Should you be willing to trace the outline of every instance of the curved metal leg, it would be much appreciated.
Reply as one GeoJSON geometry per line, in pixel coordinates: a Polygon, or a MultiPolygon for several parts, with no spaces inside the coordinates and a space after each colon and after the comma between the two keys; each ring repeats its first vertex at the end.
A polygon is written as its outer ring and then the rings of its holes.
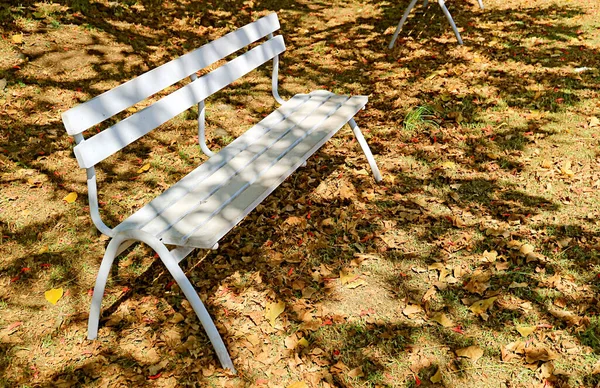
{"type": "Polygon", "coordinates": [[[356,123],[354,119],[350,119],[348,123],[350,126],[367,159],[373,173],[376,182],[382,181],[382,177],[375,160],[371,151],[360,129],[356,123]]]}
{"type": "Polygon", "coordinates": [[[447,9],[445,5],[445,4],[444,0],[438,0],[438,3],[442,9],[452,28],[457,39],[459,44],[462,45],[463,43],[462,39],[458,30],[455,24],[451,15],[447,9]]]}
{"type": "Polygon", "coordinates": [[[394,33],[391,41],[388,47],[390,49],[392,49],[403,25],[406,21],[410,12],[415,6],[418,0],[412,0],[411,2],[405,11],[394,33]]]}
{"type": "Polygon", "coordinates": [[[483,1],[482,0],[478,0],[479,5],[481,9],[484,9],[483,1]]]}
{"type": "Polygon", "coordinates": [[[92,298],[90,312],[88,320],[88,339],[92,340],[97,338],[100,314],[101,304],[104,294],[106,283],[114,260],[118,254],[118,251],[121,246],[126,240],[118,235],[111,240],[105,252],[96,280],[92,298]]]}
{"type": "Polygon", "coordinates": [[[112,239],[107,248],[101,265],[94,290],[88,325],[88,339],[95,339],[97,335],[100,313],[101,303],[110,268],[117,254],[116,253],[120,245],[127,240],[137,240],[145,243],[155,250],[181,289],[193,308],[210,340],[223,367],[229,369],[235,374],[235,369],[222,339],[216,328],[212,319],[189,280],[178,264],[177,260],[160,240],[150,234],[137,230],[130,230],[119,233],[112,239]]]}

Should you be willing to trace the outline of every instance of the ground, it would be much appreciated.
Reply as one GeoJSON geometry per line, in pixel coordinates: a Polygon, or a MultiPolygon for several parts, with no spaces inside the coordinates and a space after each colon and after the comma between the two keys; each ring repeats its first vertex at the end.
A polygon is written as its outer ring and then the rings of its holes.
{"type": "MultiPolygon", "coordinates": [[[[585,0],[486,0],[482,11],[474,0],[447,2],[466,44],[459,47],[436,2],[414,10],[393,50],[386,47],[408,1],[288,1],[50,0],[43,2],[24,0],[0,6],[0,387],[56,386],[397,387],[592,387],[600,384],[600,207],[600,94],[600,2],[585,0]],[[107,288],[98,340],[85,339],[91,290],[107,241],[90,222],[84,171],[78,168],[59,115],[73,106],[272,11],[278,12],[287,48],[281,62],[281,96],[323,88],[339,93],[369,95],[369,105],[356,118],[371,146],[385,179],[377,185],[350,130],[346,127],[220,242],[219,250],[194,252],[182,265],[208,308],[230,350],[238,375],[223,370],[187,301],[148,246],[134,246],[117,261],[107,288]],[[57,289],[57,302],[48,302],[45,292],[57,289]]],[[[102,215],[108,224],[115,225],[205,160],[197,145],[194,108],[98,166],[102,215]]],[[[207,100],[207,144],[216,151],[276,107],[270,95],[270,69],[268,65],[207,100]]]]}

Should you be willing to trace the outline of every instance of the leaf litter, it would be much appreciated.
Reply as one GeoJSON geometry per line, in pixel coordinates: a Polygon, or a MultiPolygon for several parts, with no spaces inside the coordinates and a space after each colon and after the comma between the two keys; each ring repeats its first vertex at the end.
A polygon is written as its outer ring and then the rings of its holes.
{"type": "MultiPolygon", "coordinates": [[[[200,264],[183,264],[230,348],[237,370],[253,373],[248,384],[282,386],[359,386],[442,383],[454,387],[485,374],[489,385],[519,385],[514,376],[523,376],[531,386],[582,386],[595,371],[597,342],[596,255],[599,246],[595,188],[600,188],[594,129],[599,125],[592,70],[573,74],[572,62],[598,69],[595,30],[578,24],[590,23],[597,13],[593,3],[576,0],[578,9],[563,4],[517,0],[506,3],[491,2],[479,16],[493,29],[465,31],[464,38],[485,41],[485,53],[475,44],[457,48],[443,21],[426,26],[429,36],[418,38],[402,30],[403,42],[384,55],[380,49],[394,29],[372,40],[363,30],[390,28],[381,6],[350,3],[321,6],[300,2],[293,11],[284,1],[279,12],[284,23],[307,11],[285,38],[298,46],[287,52],[281,82],[290,93],[320,87],[370,96],[370,104],[358,117],[385,177],[383,185],[371,185],[358,144],[342,133],[268,199],[200,264]],[[405,116],[415,105],[430,105],[431,113],[409,133],[405,116]],[[532,37],[506,30],[498,12],[514,7],[509,20],[527,24],[532,37]],[[454,352],[474,343],[487,350],[475,364],[454,352]],[[570,31],[577,42],[552,40],[553,24],[570,31]],[[390,359],[411,366],[409,374],[391,367],[390,359]],[[356,13],[372,19],[374,23],[356,23],[356,13]],[[518,46],[504,47],[506,41],[519,41],[518,46]],[[356,65],[370,72],[354,73],[356,65]]],[[[192,311],[144,247],[136,247],[119,266],[119,277],[106,289],[116,311],[103,317],[99,342],[75,342],[84,333],[90,287],[106,242],[99,241],[86,209],[65,205],[67,195],[86,191],[56,113],[140,73],[135,66],[153,66],[190,50],[183,36],[205,39],[218,36],[267,12],[245,1],[234,14],[218,5],[191,16],[168,4],[159,12],[143,5],[95,1],[79,11],[55,3],[7,8],[15,16],[4,23],[2,108],[11,130],[0,136],[0,170],[4,183],[0,200],[0,237],[3,256],[0,292],[9,296],[0,321],[0,340],[13,360],[5,375],[9,385],[130,385],[212,382],[225,386],[241,386],[240,379],[222,371],[192,311]],[[53,306],[38,296],[59,284],[69,291],[53,306]],[[131,36],[125,41],[105,26],[95,29],[101,19],[118,25],[131,36]],[[167,41],[153,29],[168,31],[167,41]],[[100,74],[94,60],[104,63],[100,74]]],[[[116,222],[186,173],[197,154],[193,120],[185,120],[150,140],[152,151],[134,149],[135,158],[98,169],[104,211],[116,222]],[[119,175],[137,178],[120,187],[119,175]]],[[[238,128],[233,118],[251,121],[241,108],[265,112],[262,89],[254,99],[231,94],[217,100],[207,130],[208,143],[216,149],[226,142],[216,127],[238,128]]]]}

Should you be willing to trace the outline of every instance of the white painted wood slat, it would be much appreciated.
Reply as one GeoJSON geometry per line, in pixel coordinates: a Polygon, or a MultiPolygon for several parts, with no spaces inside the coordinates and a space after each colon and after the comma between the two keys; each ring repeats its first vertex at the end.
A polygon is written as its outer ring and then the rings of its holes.
{"type": "Polygon", "coordinates": [[[93,166],[182,112],[213,94],[285,50],[285,45],[281,36],[277,36],[238,57],[163,98],[150,106],[136,113],[74,147],[74,152],[79,164],[83,168],[88,168],[93,166]]]}
{"type": "Polygon", "coordinates": [[[160,237],[170,228],[177,223],[183,222],[186,230],[202,225],[203,220],[197,217],[193,220],[189,220],[189,215],[199,208],[205,209],[208,216],[216,214],[235,195],[234,186],[238,189],[252,181],[257,174],[248,175],[250,171],[264,165],[265,161],[270,162],[284,151],[281,146],[287,147],[295,141],[299,141],[306,133],[298,123],[305,123],[323,116],[319,111],[326,110],[334,112],[348,97],[337,97],[329,100],[330,95],[322,98],[312,98],[305,103],[302,108],[260,137],[262,124],[247,131],[256,133],[257,139],[246,149],[240,153],[212,175],[198,183],[197,188],[168,209],[142,229],[147,232],[160,237]]]}
{"type": "Polygon", "coordinates": [[[175,203],[199,187],[199,182],[203,182],[207,177],[213,174],[226,163],[245,149],[269,130],[292,115],[297,115],[299,109],[305,107],[304,103],[309,99],[309,95],[296,95],[258,124],[259,128],[255,128],[251,131],[247,131],[215,155],[211,157],[209,161],[199,166],[148,204],[129,217],[116,227],[115,231],[130,229],[141,229],[175,203]]]}
{"type": "Polygon", "coordinates": [[[323,91],[318,91],[307,95],[298,95],[244,134],[248,138],[241,139],[240,143],[247,143],[247,147],[243,148],[233,142],[218,154],[213,157],[117,227],[116,230],[138,228],[161,237],[164,243],[205,248],[210,248],[253,209],[303,162],[318,149],[366,104],[367,96],[346,97],[323,91]],[[215,159],[224,152],[224,159],[215,159]]]}
{"type": "Polygon", "coordinates": [[[207,67],[248,45],[274,32],[280,28],[277,14],[273,13],[262,18],[176,59],[154,69],[65,112],[62,115],[62,120],[69,135],[76,135],[151,96],[169,86],[189,76],[197,71],[207,67]]]}

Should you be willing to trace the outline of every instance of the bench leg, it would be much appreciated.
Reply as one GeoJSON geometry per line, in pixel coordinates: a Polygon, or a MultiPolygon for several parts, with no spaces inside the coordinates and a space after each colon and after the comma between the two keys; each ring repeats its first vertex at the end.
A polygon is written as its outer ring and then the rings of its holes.
{"type": "Polygon", "coordinates": [[[481,9],[484,9],[484,5],[482,0],[478,0],[479,5],[481,9]]]}
{"type": "Polygon", "coordinates": [[[382,177],[375,160],[373,155],[360,129],[356,123],[354,119],[350,119],[348,123],[350,126],[367,159],[373,173],[376,182],[382,181],[382,177]]]}
{"type": "Polygon", "coordinates": [[[179,265],[178,261],[162,242],[150,234],[137,230],[129,230],[117,234],[109,243],[102,261],[95,285],[88,324],[88,339],[93,339],[97,337],[100,314],[101,304],[110,269],[120,246],[128,240],[137,240],[145,243],[155,250],[181,289],[193,308],[210,340],[222,366],[235,373],[235,369],[224,343],[213,321],[194,288],[179,265]]]}
{"type": "Polygon", "coordinates": [[[438,3],[446,17],[451,26],[459,44],[463,46],[463,42],[460,34],[457,28],[451,15],[445,5],[445,4],[444,0],[438,0],[438,3]]]}
{"type": "Polygon", "coordinates": [[[394,33],[391,41],[388,47],[390,49],[392,49],[403,25],[406,21],[410,12],[415,6],[418,0],[412,0],[411,2],[405,11],[394,33]]]}

